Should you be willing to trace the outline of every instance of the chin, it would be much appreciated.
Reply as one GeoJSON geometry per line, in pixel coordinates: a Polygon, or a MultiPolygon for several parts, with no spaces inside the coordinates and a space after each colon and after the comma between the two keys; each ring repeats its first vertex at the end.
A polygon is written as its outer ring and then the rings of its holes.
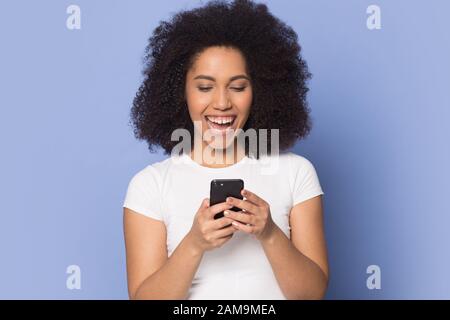
{"type": "Polygon", "coordinates": [[[211,142],[208,146],[216,151],[221,151],[225,152],[233,146],[233,142],[230,143],[226,145],[221,145],[217,143],[211,142]]]}

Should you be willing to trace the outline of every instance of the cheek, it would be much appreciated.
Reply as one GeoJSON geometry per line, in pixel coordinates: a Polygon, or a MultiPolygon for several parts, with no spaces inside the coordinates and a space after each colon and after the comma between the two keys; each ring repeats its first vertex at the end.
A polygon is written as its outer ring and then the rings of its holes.
{"type": "Polygon", "coordinates": [[[252,95],[250,92],[249,94],[243,95],[241,95],[235,99],[234,104],[238,107],[239,111],[242,115],[248,115],[248,114],[250,111],[252,100],[252,95]]]}
{"type": "Polygon", "coordinates": [[[187,97],[187,103],[189,111],[190,114],[192,118],[197,119],[201,117],[201,114],[208,105],[208,100],[204,98],[206,97],[199,95],[193,94],[187,97]]]}

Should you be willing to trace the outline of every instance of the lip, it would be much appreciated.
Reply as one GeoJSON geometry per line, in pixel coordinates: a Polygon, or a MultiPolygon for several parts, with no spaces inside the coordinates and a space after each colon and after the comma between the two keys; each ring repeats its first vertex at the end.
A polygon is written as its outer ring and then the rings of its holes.
{"type": "Polygon", "coordinates": [[[227,115],[223,114],[218,115],[208,114],[209,115],[205,115],[205,117],[232,117],[236,118],[238,116],[235,114],[231,114],[227,115]]]}
{"type": "Polygon", "coordinates": [[[222,134],[233,129],[234,129],[235,123],[236,123],[237,115],[205,115],[205,120],[207,124],[209,129],[213,131],[215,133],[222,133],[222,134]],[[232,117],[234,118],[229,127],[223,128],[218,127],[218,125],[210,121],[207,117],[232,117]]]}

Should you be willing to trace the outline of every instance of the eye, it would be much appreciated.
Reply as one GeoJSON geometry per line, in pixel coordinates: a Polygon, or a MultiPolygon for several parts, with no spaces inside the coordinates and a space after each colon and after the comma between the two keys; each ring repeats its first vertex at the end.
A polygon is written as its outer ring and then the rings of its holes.
{"type": "Polygon", "coordinates": [[[203,92],[205,92],[209,91],[212,87],[198,87],[199,90],[203,92]]]}
{"type": "Polygon", "coordinates": [[[242,87],[232,87],[231,89],[235,90],[233,91],[241,92],[245,90],[246,88],[246,86],[242,87]]]}

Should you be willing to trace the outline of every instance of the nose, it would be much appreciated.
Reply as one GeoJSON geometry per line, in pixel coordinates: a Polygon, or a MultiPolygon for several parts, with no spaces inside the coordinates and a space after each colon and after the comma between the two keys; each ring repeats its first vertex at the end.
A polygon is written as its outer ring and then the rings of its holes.
{"type": "Polygon", "coordinates": [[[214,104],[214,109],[219,110],[226,110],[230,108],[231,108],[231,101],[230,101],[228,96],[226,90],[222,89],[223,90],[217,90],[217,93],[215,97],[214,104]]]}

